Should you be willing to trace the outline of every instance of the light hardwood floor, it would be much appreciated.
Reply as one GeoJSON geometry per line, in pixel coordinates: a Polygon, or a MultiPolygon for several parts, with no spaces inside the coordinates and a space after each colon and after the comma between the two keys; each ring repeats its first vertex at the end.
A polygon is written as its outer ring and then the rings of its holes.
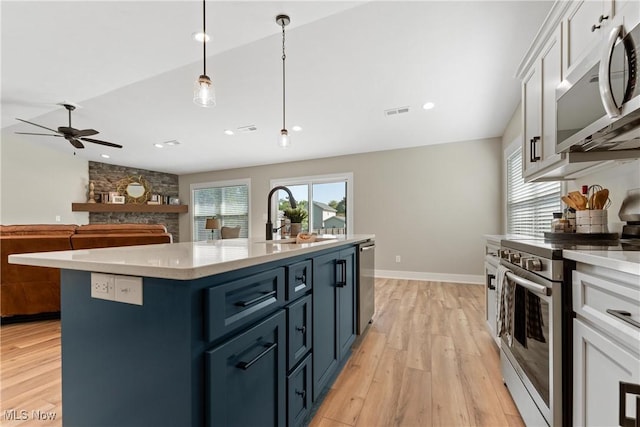
{"type": "MultiPolygon", "coordinates": [[[[376,313],[369,331],[357,346],[311,423],[311,427],[436,426],[520,426],[524,425],[502,381],[499,366],[498,350],[487,331],[484,320],[483,286],[432,282],[377,279],[376,284],[376,313]]],[[[44,321],[23,324],[5,325],[0,328],[0,395],[1,409],[0,424],[4,426],[62,426],[62,410],[60,374],[60,321],[44,321]],[[57,414],[54,420],[36,420],[38,414],[57,414]],[[7,420],[12,409],[16,419],[26,414],[26,420],[7,420]]]]}

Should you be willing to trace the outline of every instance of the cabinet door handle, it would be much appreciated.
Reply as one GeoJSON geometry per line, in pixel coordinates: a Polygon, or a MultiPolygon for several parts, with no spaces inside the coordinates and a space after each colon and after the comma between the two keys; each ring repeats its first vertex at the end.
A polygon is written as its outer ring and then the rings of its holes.
{"type": "Polygon", "coordinates": [[[487,285],[488,289],[493,290],[497,289],[496,288],[495,285],[492,284],[493,280],[495,280],[496,276],[492,274],[488,274],[487,276],[488,280],[487,285]]]}
{"type": "Polygon", "coordinates": [[[295,391],[296,395],[302,396],[300,397],[303,399],[304,399],[306,395],[306,390],[304,390],[300,391],[296,389],[295,391]]]}
{"type": "MultiPolygon", "coordinates": [[[[598,22],[600,24],[605,20],[609,18],[609,16],[607,15],[600,15],[598,22]]],[[[601,29],[601,25],[599,25],[593,24],[591,28],[591,32],[593,32],[597,29],[601,29]]]]}
{"type": "Polygon", "coordinates": [[[636,418],[626,418],[626,395],[631,394],[640,395],[640,389],[640,385],[636,384],[628,383],[620,381],[619,384],[619,425],[623,427],[637,427],[640,422],[640,396],[636,397],[636,418]]]}
{"type": "Polygon", "coordinates": [[[302,325],[304,326],[296,326],[295,329],[303,334],[306,332],[306,326],[302,325]]]}
{"type": "Polygon", "coordinates": [[[347,285],[346,280],[346,267],[347,261],[343,259],[339,259],[341,260],[337,260],[337,265],[341,267],[340,270],[340,279],[336,284],[337,287],[344,287],[347,285]]]}
{"type": "Polygon", "coordinates": [[[628,311],[621,310],[607,309],[606,312],[623,321],[630,324],[635,327],[639,329],[640,329],[640,322],[637,321],[631,318],[631,313],[627,312],[628,311]]]}
{"type": "Polygon", "coordinates": [[[301,276],[295,276],[295,280],[303,283],[306,281],[306,275],[302,274],[301,276]]]}
{"type": "Polygon", "coordinates": [[[252,305],[262,302],[268,299],[276,294],[275,290],[263,294],[257,297],[247,301],[239,301],[234,304],[237,306],[246,307],[252,305]]]}
{"type": "Polygon", "coordinates": [[[541,159],[540,158],[539,156],[536,156],[536,142],[540,140],[540,136],[534,136],[530,141],[530,160],[532,163],[536,162],[541,159]]]}
{"type": "Polygon", "coordinates": [[[240,362],[235,366],[238,368],[245,370],[249,369],[250,367],[267,354],[272,350],[277,347],[277,343],[273,342],[275,343],[268,344],[264,344],[265,350],[259,354],[249,362],[240,362]]]}

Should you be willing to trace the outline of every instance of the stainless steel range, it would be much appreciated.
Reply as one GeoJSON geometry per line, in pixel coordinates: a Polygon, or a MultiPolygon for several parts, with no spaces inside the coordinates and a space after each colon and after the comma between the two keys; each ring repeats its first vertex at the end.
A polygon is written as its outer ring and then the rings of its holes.
{"type": "Polygon", "coordinates": [[[571,297],[570,274],[575,265],[562,259],[562,249],[555,248],[541,240],[523,240],[515,241],[501,240],[499,275],[503,275],[503,286],[502,313],[508,317],[502,319],[501,356],[501,367],[504,380],[524,420],[527,425],[548,425],[555,426],[570,425],[570,411],[563,411],[564,407],[571,408],[571,370],[568,364],[571,359],[571,297]]]}

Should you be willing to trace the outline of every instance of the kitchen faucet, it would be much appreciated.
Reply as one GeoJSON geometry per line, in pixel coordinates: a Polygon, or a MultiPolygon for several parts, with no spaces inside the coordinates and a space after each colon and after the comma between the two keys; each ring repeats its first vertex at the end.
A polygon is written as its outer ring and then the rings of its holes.
{"type": "Polygon", "coordinates": [[[274,233],[273,225],[271,221],[271,213],[272,209],[271,202],[272,195],[278,190],[283,190],[287,192],[289,196],[289,201],[292,209],[294,209],[298,206],[291,192],[287,187],[283,186],[276,186],[269,192],[268,197],[268,204],[267,215],[268,217],[266,225],[266,240],[273,240],[273,231],[274,233]]]}

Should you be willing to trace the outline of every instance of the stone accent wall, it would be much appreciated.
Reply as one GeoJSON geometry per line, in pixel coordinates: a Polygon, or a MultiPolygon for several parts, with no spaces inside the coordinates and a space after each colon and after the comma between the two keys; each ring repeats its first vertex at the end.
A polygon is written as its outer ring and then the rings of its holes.
{"type": "MultiPolygon", "coordinates": [[[[178,175],[154,171],[89,161],[89,182],[94,181],[94,193],[116,191],[117,184],[121,179],[132,176],[142,176],[149,184],[151,193],[169,196],[178,197],[178,175]]],[[[177,213],[133,213],[111,212],[97,213],[91,212],[89,216],[89,223],[133,223],[164,224],[172,235],[174,242],[180,242],[179,229],[179,218],[177,213]]]]}

